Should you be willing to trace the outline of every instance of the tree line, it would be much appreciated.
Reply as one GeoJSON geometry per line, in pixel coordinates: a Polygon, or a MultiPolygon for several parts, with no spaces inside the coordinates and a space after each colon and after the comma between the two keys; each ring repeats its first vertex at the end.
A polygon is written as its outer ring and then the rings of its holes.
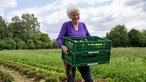
{"type": "Polygon", "coordinates": [[[129,31],[128,32],[125,26],[126,25],[116,25],[110,32],[106,34],[106,38],[110,39],[111,41],[112,39],[112,46],[115,47],[146,47],[146,30],[143,29],[143,31],[139,31],[139,30],[133,28],[129,31]]]}
{"type": "Polygon", "coordinates": [[[35,14],[31,14],[25,13],[27,14],[22,14],[22,16],[21,17],[17,16],[12,17],[11,22],[9,22],[9,23],[5,21],[2,17],[1,15],[0,18],[0,49],[42,49],[53,48],[57,48],[57,46],[55,40],[51,40],[48,36],[49,35],[41,32],[40,31],[40,24],[37,19],[38,18],[33,15],[35,14]]]}
{"type": "MultiPolygon", "coordinates": [[[[56,40],[51,40],[48,35],[49,34],[43,33],[40,30],[40,24],[37,19],[38,18],[33,15],[35,14],[31,14],[25,13],[27,14],[22,14],[22,16],[21,17],[17,16],[12,17],[11,22],[6,22],[0,15],[0,49],[46,49],[57,48],[56,40]]],[[[108,31],[105,38],[110,39],[112,42],[112,46],[115,47],[146,47],[146,30],[143,30],[142,32],[134,28],[129,31],[128,32],[125,26],[126,25],[116,25],[109,33],[108,31]]]]}

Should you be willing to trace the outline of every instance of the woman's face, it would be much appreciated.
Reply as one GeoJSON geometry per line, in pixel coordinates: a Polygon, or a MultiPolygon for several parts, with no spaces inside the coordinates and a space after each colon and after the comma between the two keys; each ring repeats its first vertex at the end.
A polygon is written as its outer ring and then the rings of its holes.
{"type": "Polygon", "coordinates": [[[72,22],[77,23],[79,21],[80,17],[79,11],[75,10],[71,13],[71,17],[70,17],[72,22]]]}

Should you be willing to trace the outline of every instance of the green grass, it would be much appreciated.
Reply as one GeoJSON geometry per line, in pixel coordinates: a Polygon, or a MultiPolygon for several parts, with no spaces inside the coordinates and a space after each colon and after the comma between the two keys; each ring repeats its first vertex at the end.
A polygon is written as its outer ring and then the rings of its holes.
{"type": "Polygon", "coordinates": [[[112,82],[145,82],[146,80],[146,71],[145,73],[146,67],[146,48],[113,48],[111,52],[111,59],[109,64],[105,64],[94,66],[90,66],[92,67],[93,77],[96,78],[104,78],[112,82]]]}
{"type": "MultiPolygon", "coordinates": [[[[111,53],[110,63],[106,64],[95,65],[91,66],[92,74],[92,75],[94,79],[98,79],[102,78],[106,79],[110,82],[146,82],[146,48],[112,48],[111,53]]],[[[57,49],[52,49],[50,50],[6,50],[0,51],[0,58],[15,60],[20,60],[26,62],[34,63],[38,64],[51,66],[56,68],[57,69],[64,69],[63,62],[61,58],[61,50],[57,49]]],[[[59,73],[58,71],[57,73],[59,73]]]]}
{"type": "Polygon", "coordinates": [[[16,59],[24,61],[31,62],[39,64],[49,65],[57,67],[59,66],[60,68],[60,66],[63,67],[63,64],[61,58],[61,54],[60,50],[54,49],[50,50],[8,50],[0,51],[0,57],[4,58],[3,57],[10,59],[13,58],[11,59],[16,59]]]}

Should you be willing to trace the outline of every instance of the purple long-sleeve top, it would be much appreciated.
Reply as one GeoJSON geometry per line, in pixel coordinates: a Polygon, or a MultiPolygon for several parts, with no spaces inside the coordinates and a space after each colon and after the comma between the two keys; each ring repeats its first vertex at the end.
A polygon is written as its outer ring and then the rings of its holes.
{"type": "Polygon", "coordinates": [[[76,30],[75,29],[72,23],[70,22],[72,21],[67,21],[69,22],[64,22],[62,25],[61,29],[56,41],[59,48],[61,48],[62,44],[63,46],[62,42],[62,38],[66,36],[90,36],[90,33],[89,33],[87,28],[85,24],[82,22],[78,22],[78,31],[76,30]]]}

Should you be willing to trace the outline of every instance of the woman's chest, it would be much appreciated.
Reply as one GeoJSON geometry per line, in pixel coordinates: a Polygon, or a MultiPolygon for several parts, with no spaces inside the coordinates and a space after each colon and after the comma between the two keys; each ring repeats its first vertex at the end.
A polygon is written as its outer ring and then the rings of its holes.
{"type": "Polygon", "coordinates": [[[78,27],[78,30],[73,27],[68,27],[67,34],[67,36],[86,36],[86,31],[82,28],[84,27],[78,27]]]}

